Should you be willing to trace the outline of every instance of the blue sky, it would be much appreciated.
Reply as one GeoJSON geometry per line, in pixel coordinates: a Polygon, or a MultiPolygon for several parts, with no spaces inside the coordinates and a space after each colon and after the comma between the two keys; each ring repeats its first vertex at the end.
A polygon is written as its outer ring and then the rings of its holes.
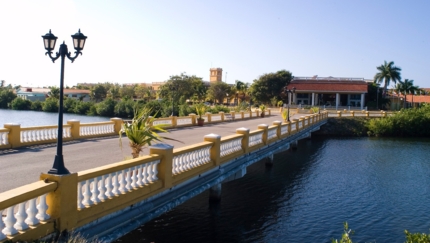
{"type": "Polygon", "coordinates": [[[349,77],[372,79],[377,71],[376,67],[387,61],[394,61],[395,65],[402,68],[402,78],[412,79],[421,87],[430,87],[424,71],[430,68],[430,1],[423,0],[405,1],[371,0],[265,0],[223,0],[219,1],[199,0],[114,1],[58,0],[18,1],[0,0],[0,31],[2,35],[0,42],[0,78],[8,83],[29,86],[59,85],[60,71],[60,60],[54,64],[45,54],[41,36],[50,30],[58,37],[56,52],[63,39],[72,52],[73,47],[70,35],[76,33],[79,28],[88,38],[83,54],[73,62],[65,61],[65,84],[71,86],[79,82],[104,82],[125,83],[166,81],[170,76],[184,72],[209,80],[209,67],[221,67],[224,71],[223,80],[233,84],[235,80],[251,83],[261,75],[283,69],[291,71],[294,76],[349,77]]]}

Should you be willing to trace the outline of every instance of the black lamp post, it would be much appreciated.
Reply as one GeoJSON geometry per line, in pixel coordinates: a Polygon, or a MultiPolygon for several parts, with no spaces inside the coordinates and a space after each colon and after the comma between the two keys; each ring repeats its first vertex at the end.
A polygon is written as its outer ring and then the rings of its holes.
{"type": "Polygon", "coordinates": [[[66,56],[73,63],[80,53],[82,56],[82,51],[84,47],[85,43],[87,37],[82,34],[79,29],[77,34],[72,35],[74,47],[76,51],[74,57],[72,57],[70,52],[68,52],[67,45],[63,42],[60,46],[59,52],[57,52],[55,57],[52,56],[52,51],[54,50],[57,38],[57,37],[52,34],[50,30],[46,35],[42,36],[44,43],[45,49],[48,51],[44,54],[49,56],[54,63],[61,56],[61,66],[60,85],[59,108],[58,128],[57,137],[57,153],[54,160],[53,166],[48,172],[48,174],[53,174],[60,175],[71,174],[65,166],[62,152],[63,130],[63,103],[64,71],[64,61],[66,56]]]}
{"type": "Polygon", "coordinates": [[[288,117],[287,121],[290,122],[290,111],[289,113],[290,107],[290,103],[289,94],[294,94],[296,90],[296,88],[294,87],[290,90],[286,88],[288,87],[284,87],[284,91],[287,95],[287,105],[288,103],[287,108],[288,117]]]}

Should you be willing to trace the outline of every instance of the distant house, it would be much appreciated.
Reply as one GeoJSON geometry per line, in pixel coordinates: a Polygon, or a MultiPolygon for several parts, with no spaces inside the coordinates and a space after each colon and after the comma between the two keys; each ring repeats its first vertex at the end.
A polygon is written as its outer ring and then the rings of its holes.
{"type": "Polygon", "coordinates": [[[294,78],[287,87],[290,91],[295,87],[295,92],[291,94],[289,92],[288,103],[290,104],[316,106],[323,106],[337,108],[341,106],[356,107],[362,109],[364,108],[365,100],[365,95],[368,91],[368,84],[367,80],[360,78],[323,77],[312,76],[314,77],[294,77],[294,78]]]}
{"type": "Polygon", "coordinates": [[[430,89],[425,88],[421,89],[424,90],[426,94],[417,95],[407,94],[406,97],[406,104],[405,101],[405,96],[401,94],[400,95],[393,91],[394,92],[387,97],[390,99],[390,106],[391,110],[399,110],[404,107],[408,108],[413,107],[418,107],[423,104],[428,103],[430,103],[430,95],[428,95],[428,90],[430,89]]]}
{"type": "MultiPolygon", "coordinates": [[[[21,87],[16,93],[18,97],[20,97],[27,100],[34,101],[38,100],[41,101],[45,101],[49,96],[49,94],[51,90],[50,88],[37,88],[25,87],[21,87]]],[[[85,101],[90,101],[90,90],[68,89],[63,89],[64,97],[85,101]]]]}

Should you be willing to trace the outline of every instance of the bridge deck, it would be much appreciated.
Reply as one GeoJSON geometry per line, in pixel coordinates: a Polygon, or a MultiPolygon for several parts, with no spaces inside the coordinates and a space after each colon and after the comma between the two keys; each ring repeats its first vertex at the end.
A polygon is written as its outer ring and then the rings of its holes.
{"type": "MultiPolygon", "coordinates": [[[[37,181],[42,172],[46,173],[52,166],[56,150],[56,144],[49,144],[16,149],[0,150],[0,192],[2,192],[24,185],[37,181]]],[[[76,172],[124,160],[131,157],[131,151],[128,146],[128,138],[122,137],[123,149],[121,152],[118,136],[113,137],[66,142],[63,147],[64,160],[67,168],[72,172],[76,172]]],[[[202,127],[188,127],[170,130],[165,136],[182,141],[182,143],[166,140],[164,142],[172,145],[177,148],[197,143],[202,142],[205,135],[213,133],[224,136],[235,134],[237,128],[243,127],[255,130],[259,124],[264,124],[271,125],[274,120],[282,121],[282,117],[277,113],[269,117],[237,121],[232,121],[214,124],[206,125],[202,127]]],[[[144,154],[148,154],[148,149],[145,149],[144,154]]],[[[304,114],[296,114],[297,118],[304,114]]]]}

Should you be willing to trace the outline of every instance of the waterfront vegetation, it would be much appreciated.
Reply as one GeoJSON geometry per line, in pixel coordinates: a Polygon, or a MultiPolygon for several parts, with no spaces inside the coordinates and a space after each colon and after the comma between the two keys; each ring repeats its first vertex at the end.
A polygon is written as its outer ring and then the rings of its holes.
{"type": "MultiPolygon", "coordinates": [[[[407,230],[404,231],[406,240],[405,243],[430,243],[430,234],[420,233],[411,233],[407,230]]],[[[344,225],[344,231],[342,235],[340,240],[334,239],[332,239],[332,243],[353,243],[352,239],[351,235],[352,236],[355,232],[350,229],[347,222],[345,222],[344,225]]]]}
{"type": "Polygon", "coordinates": [[[366,125],[368,130],[368,134],[372,136],[394,136],[417,137],[426,137],[430,136],[430,131],[427,126],[430,122],[430,105],[424,105],[418,108],[407,109],[403,109],[390,116],[382,118],[373,119],[369,119],[366,125]]]}

